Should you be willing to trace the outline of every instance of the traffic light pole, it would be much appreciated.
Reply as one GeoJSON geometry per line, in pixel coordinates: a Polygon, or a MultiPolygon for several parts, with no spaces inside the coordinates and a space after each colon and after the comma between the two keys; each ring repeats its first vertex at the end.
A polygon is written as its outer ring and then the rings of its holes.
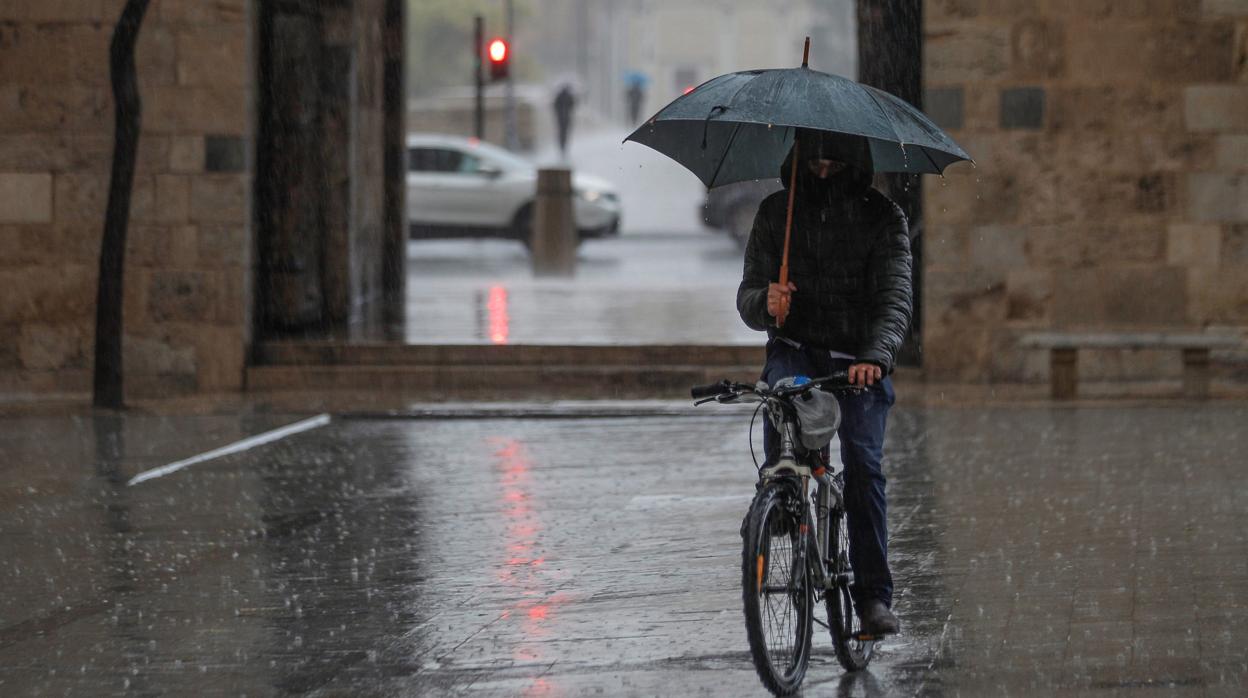
{"type": "MultiPolygon", "coordinates": [[[[515,151],[519,147],[516,116],[516,108],[514,88],[514,78],[512,73],[509,69],[505,84],[505,144],[508,149],[515,151]]],[[[511,52],[514,46],[514,7],[513,0],[505,0],[506,25],[505,29],[508,51],[511,52]]]]}
{"type": "Polygon", "coordinates": [[[484,140],[484,78],[483,71],[484,49],[484,17],[477,14],[474,18],[475,89],[474,132],[477,139],[484,140]]]}

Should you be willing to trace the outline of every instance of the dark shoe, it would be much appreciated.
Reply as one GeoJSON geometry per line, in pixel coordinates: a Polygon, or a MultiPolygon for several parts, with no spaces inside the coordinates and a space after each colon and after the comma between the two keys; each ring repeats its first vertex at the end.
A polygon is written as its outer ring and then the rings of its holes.
{"type": "Polygon", "coordinates": [[[877,636],[899,633],[899,621],[887,606],[881,600],[873,599],[864,603],[859,613],[862,623],[864,633],[877,636]]]}

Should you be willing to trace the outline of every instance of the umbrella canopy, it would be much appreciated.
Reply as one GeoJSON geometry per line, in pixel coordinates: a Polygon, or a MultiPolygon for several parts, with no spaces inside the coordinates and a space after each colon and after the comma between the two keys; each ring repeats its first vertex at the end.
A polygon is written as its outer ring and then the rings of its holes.
{"type": "Polygon", "coordinates": [[[940,173],[952,163],[971,159],[965,151],[919,110],[893,95],[839,76],[803,68],[741,71],[716,77],[670,103],[625,139],[649,146],[691,170],[709,188],[742,181],[774,177],[793,144],[796,129],[810,129],[845,135],[841,159],[873,172],[940,173]]]}

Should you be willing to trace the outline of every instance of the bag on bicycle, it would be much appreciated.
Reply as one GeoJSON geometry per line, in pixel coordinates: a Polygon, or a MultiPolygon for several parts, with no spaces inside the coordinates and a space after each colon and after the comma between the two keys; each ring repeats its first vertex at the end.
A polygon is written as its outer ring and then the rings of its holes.
{"type": "MultiPolygon", "coordinates": [[[[841,418],[839,403],[834,395],[816,388],[793,400],[799,424],[799,439],[803,447],[810,450],[818,450],[828,445],[837,431],[841,418]]],[[[776,382],[775,388],[800,384],[795,377],[785,377],[776,382]]]]}

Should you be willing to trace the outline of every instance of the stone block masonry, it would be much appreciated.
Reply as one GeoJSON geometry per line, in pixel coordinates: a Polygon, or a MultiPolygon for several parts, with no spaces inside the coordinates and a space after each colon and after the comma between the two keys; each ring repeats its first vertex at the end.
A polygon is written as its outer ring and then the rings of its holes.
{"type": "Polygon", "coordinates": [[[0,173],[0,223],[50,223],[52,219],[52,178],[50,173],[0,173]]]}
{"type": "MultiPolygon", "coordinates": [[[[1248,4],[1239,0],[1010,0],[929,0],[925,4],[925,86],[934,115],[976,159],[977,167],[953,166],[943,182],[925,187],[925,366],[930,381],[1044,381],[1047,373],[1016,340],[1024,330],[1069,328],[1248,329],[1248,244],[1243,231],[1248,228],[1248,4]]],[[[1080,368],[1090,380],[1142,378],[1168,367],[1129,353],[1096,358],[1080,368]]]]}
{"type": "MultiPolygon", "coordinates": [[[[249,328],[255,77],[253,0],[152,0],[140,31],[136,62],[144,110],[127,245],[124,357],[129,398],[177,392],[240,389],[249,328]]],[[[87,393],[90,389],[97,263],[111,168],[113,113],[108,70],[108,44],[125,0],[0,0],[0,383],[0,396],[18,393],[87,393]]]]}
{"type": "MultiPolygon", "coordinates": [[[[401,74],[386,83],[387,64],[402,66],[403,0],[151,0],[139,33],[136,66],[143,111],[126,249],[123,354],[127,399],[241,389],[254,334],[294,329],[273,319],[277,311],[324,301],[307,315],[336,322],[333,327],[300,326],[300,331],[365,332],[380,327],[382,295],[402,303],[402,270],[383,280],[383,260],[402,257],[406,238],[401,165],[382,170],[388,154],[402,151],[402,90],[386,91],[386,84],[403,85],[401,74]],[[326,286],[315,294],[281,281],[293,266],[314,271],[303,281],[326,286]],[[269,199],[265,217],[257,224],[257,181],[269,199]],[[308,60],[273,61],[314,46],[308,60]],[[293,22],[308,33],[273,32],[293,22]],[[299,96],[293,100],[261,99],[261,94],[299,96]],[[293,165],[285,168],[275,155],[291,156],[293,165]],[[387,197],[387,175],[398,182],[387,197]]],[[[126,0],[0,0],[0,403],[9,397],[68,393],[86,398],[91,387],[97,272],[113,150],[113,107],[109,71],[109,43],[126,0]]]]}

